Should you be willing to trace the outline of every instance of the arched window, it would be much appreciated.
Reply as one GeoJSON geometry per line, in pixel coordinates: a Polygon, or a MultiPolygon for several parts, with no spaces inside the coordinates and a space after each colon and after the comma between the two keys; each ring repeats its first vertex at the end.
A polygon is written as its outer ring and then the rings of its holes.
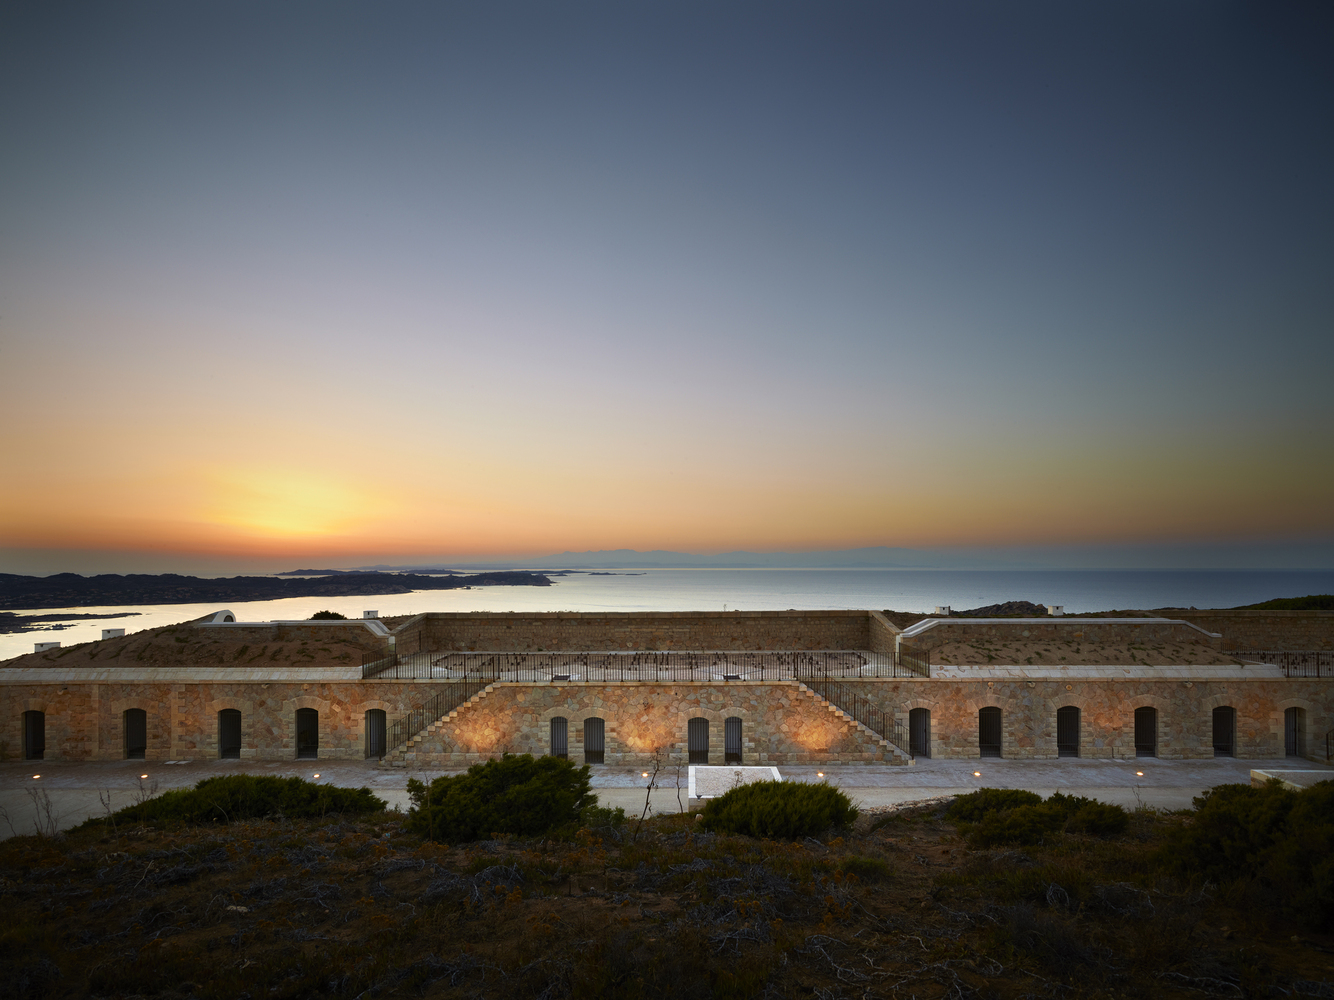
{"type": "Polygon", "coordinates": [[[146,712],[142,709],[128,709],[123,712],[123,724],[124,754],[126,759],[145,759],[147,742],[146,725],[146,712]]]}
{"type": "Polygon", "coordinates": [[[730,717],[725,720],[725,763],[742,763],[742,719],[738,717],[730,717]]]}
{"type": "Polygon", "coordinates": [[[929,709],[917,708],[909,711],[909,754],[915,757],[931,758],[931,714],[929,709]]]}
{"type": "Polygon", "coordinates": [[[220,759],[240,759],[242,740],[242,713],[236,709],[223,709],[218,712],[219,754],[220,759]]]}
{"type": "Polygon", "coordinates": [[[364,724],[365,736],[365,755],[367,759],[384,757],[386,750],[386,732],[387,724],[385,711],[380,709],[368,709],[365,714],[364,724]]]}
{"type": "Polygon", "coordinates": [[[709,764],[709,721],[705,718],[693,718],[688,721],[688,762],[692,764],[709,764]]]}
{"type": "Polygon", "coordinates": [[[1134,734],[1135,756],[1140,757],[1157,757],[1157,712],[1155,708],[1147,706],[1136,709],[1134,713],[1134,734]]]}
{"type": "Polygon", "coordinates": [[[1057,710],[1056,718],[1057,726],[1057,739],[1058,757],[1078,757],[1080,753],[1080,708],[1073,706],[1065,706],[1057,710]]]}
{"type": "Polygon", "coordinates": [[[586,764],[603,764],[605,757],[605,724],[603,718],[591,717],[584,720],[583,727],[584,759],[586,764]]]}
{"type": "Polygon", "coordinates": [[[1221,706],[1214,709],[1212,714],[1213,748],[1215,757],[1235,757],[1235,709],[1229,706],[1221,706]]]}
{"type": "Polygon", "coordinates": [[[992,706],[980,709],[978,714],[979,724],[979,748],[981,757],[1002,757],[1002,726],[1003,716],[1001,708],[992,706]]]}
{"type": "Polygon", "coordinates": [[[45,721],[44,712],[36,710],[31,710],[23,712],[23,746],[24,758],[28,760],[44,760],[45,738],[45,721]]]}
{"type": "Polygon", "coordinates": [[[1297,707],[1292,707],[1285,710],[1285,755],[1291,757],[1306,757],[1306,714],[1304,709],[1297,707]]]}
{"type": "Polygon", "coordinates": [[[312,708],[303,708],[296,711],[296,746],[298,759],[318,759],[319,737],[319,714],[317,710],[312,708]]]}
{"type": "Polygon", "coordinates": [[[553,717],[550,721],[550,755],[562,759],[568,759],[568,720],[564,717],[553,717]]]}

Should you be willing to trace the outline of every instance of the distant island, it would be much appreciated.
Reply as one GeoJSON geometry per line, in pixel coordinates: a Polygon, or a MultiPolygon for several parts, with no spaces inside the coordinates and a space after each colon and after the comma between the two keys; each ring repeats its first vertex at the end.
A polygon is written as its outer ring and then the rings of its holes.
{"type": "Polygon", "coordinates": [[[441,590],[488,586],[552,586],[550,578],[540,573],[502,571],[452,576],[366,572],[354,572],[310,578],[239,577],[208,579],[172,574],[101,575],[89,577],[68,573],[40,577],[0,574],[0,610],[91,606],[219,603],[268,600],[299,597],[331,597],[393,595],[423,590],[441,590]]]}

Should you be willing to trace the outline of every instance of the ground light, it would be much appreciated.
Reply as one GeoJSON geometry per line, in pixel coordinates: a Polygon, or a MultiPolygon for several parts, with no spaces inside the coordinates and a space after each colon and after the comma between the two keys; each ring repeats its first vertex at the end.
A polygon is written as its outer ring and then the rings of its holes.
{"type": "Polygon", "coordinates": [[[975,771],[974,774],[975,777],[979,777],[981,776],[980,771],[975,771]]]}
{"type": "Polygon", "coordinates": [[[817,772],[817,776],[822,778],[825,776],[823,772],[817,772]]]}
{"type": "Polygon", "coordinates": [[[35,780],[40,778],[40,774],[35,774],[31,777],[35,780]]]}
{"type": "Polygon", "coordinates": [[[1145,772],[1139,771],[1137,771],[1136,774],[1138,776],[1143,776],[1145,772]]]}
{"type": "Polygon", "coordinates": [[[314,773],[313,778],[317,779],[321,777],[319,773],[314,773]]]}
{"type": "Polygon", "coordinates": [[[148,774],[141,774],[140,777],[142,779],[146,779],[149,777],[148,774]]]}

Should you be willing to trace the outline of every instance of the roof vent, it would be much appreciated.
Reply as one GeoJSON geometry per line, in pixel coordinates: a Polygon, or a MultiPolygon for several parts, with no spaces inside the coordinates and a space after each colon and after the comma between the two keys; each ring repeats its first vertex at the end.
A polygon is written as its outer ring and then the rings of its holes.
{"type": "Polygon", "coordinates": [[[935,609],[934,614],[938,616],[949,616],[951,613],[951,606],[936,606],[935,609]]]}
{"type": "Polygon", "coordinates": [[[1046,605],[1049,616],[1060,616],[1064,614],[1064,610],[1063,606],[1057,605],[1046,605]]]}
{"type": "Polygon", "coordinates": [[[363,619],[375,619],[379,618],[379,610],[363,610],[363,619]]]}

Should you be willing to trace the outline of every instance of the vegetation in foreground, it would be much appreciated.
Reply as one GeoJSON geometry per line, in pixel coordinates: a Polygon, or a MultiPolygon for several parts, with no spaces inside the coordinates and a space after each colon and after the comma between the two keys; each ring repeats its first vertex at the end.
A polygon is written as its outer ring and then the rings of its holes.
{"type": "Polygon", "coordinates": [[[8,918],[0,933],[1,995],[31,997],[510,997],[1021,998],[1334,996],[1334,947],[1329,920],[1283,894],[1289,877],[1318,883],[1331,852],[1309,857],[1329,825],[1334,784],[1299,793],[1225,785],[1200,802],[1196,814],[1131,813],[1122,832],[1090,833],[1069,822],[1084,806],[991,790],[957,799],[952,809],[859,818],[853,828],[790,841],[708,832],[694,814],[653,818],[638,828],[617,812],[589,807],[570,838],[501,836],[464,843],[439,843],[409,832],[401,814],[348,812],[299,819],[97,822],[58,838],[16,837],[0,844],[0,891],[8,918]],[[1043,832],[1029,843],[971,848],[959,833],[1037,808],[1043,832]]]}

